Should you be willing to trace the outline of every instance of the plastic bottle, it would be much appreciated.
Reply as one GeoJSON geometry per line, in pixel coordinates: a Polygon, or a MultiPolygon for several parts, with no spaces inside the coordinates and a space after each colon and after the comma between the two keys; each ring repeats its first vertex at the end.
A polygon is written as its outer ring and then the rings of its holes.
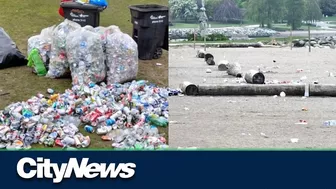
{"type": "Polygon", "coordinates": [[[38,76],[45,76],[47,74],[47,70],[46,69],[43,61],[40,56],[38,49],[33,49],[30,53],[28,57],[28,64],[26,64],[30,67],[34,67],[35,70],[38,76]]]}
{"type": "Polygon", "coordinates": [[[167,119],[163,117],[159,117],[155,115],[151,115],[149,119],[149,120],[151,123],[152,124],[156,126],[163,127],[167,127],[168,125],[168,121],[167,119]]]}
{"type": "Polygon", "coordinates": [[[309,97],[309,84],[305,84],[305,91],[304,95],[305,97],[309,97]]]}

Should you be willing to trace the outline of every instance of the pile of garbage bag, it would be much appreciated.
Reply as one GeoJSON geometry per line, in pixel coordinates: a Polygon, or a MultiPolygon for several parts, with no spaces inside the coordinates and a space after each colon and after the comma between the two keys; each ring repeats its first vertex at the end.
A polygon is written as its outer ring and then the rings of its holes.
{"type": "Polygon", "coordinates": [[[91,142],[89,134],[81,133],[79,128],[84,127],[84,132],[91,133],[95,133],[101,136],[101,140],[110,142],[111,147],[119,149],[157,149],[168,148],[167,143],[163,134],[159,134],[158,127],[167,127],[169,114],[167,97],[173,93],[173,89],[159,88],[144,81],[133,81],[125,84],[120,84],[106,85],[104,82],[99,85],[92,83],[88,85],[75,85],[70,89],[65,90],[64,94],[52,94],[45,96],[40,93],[34,96],[25,102],[19,102],[11,104],[3,110],[0,110],[0,148],[5,148],[13,150],[30,148],[34,144],[39,144],[51,147],[57,146],[63,147],[87,148],[91,142]]]}
{"type": "Polygon", "coordinates": [[[90,26],[81,27],[79,24],[66,19],[66,20],[57,26],[50,27],[43,30],[40,35],[31,37],[28,41],[28,48],[29,62],[28,66],[34,67],[36,73],[40,76],[46,76],[52,78],[68,77],[71,73],[73,85],[80,85],[92,83],[98,83],[107,79],[108,84],[113,83],[122,83],[130,81],[136,78],[138,67],[138,51],[136,42],[128,35],[120,31],[119,27],[114,25],[107,27],[98,27],[94,28],[90,26]],[[37,50],[41,58],[38,58],[36,51],[37,50]],[[45,67],[47,74],[45,74],[43,67],[45,67]],[[44,62],[44,66],[40,63],[44,62]]]}

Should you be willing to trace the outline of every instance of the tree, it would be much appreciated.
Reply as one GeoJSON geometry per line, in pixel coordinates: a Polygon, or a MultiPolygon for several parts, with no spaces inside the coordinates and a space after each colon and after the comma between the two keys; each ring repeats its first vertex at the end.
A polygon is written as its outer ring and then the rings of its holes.
{"type": "Polygon", "coordinates": [[[205,0],[205,6],[207,15],[209,15],[209,18],[211,21],[214,14],[216,7],[218,7],[218,6],[221,2],[221,0],[205,0]]]}
{"type": "Polygon", "coordinates": [[[306,11],[305,10],[305,0],[286,0],[287,13],[286,17],[289,25],[291,26],[294,31],[302,26],[302,22],[304,19],[306,11]]]}
{"type": "Polygon", "coordinates": [[[197,5],[195,1],[193,0],[169,0],[169,3],[170,13],[173,19],[183,19],[186,23],[188,20],[189,19],[196,19],[197,17],[197,5]]]}
{"type": "Polygon", "coordinates": [[[311,22],[318,20],[320,20],[323,16],[322,17],[322,12],[318,2],[317,0],[306,0],[306,11],[305,20],[311,22]]]}
{"type": "Polygon", "coordinates": [[[320,3],[319,4],[323,14],[326,15],[331,16],[335,14],[336,14],[336,0],[320,0],[320,3]]]}
{"type": "Polygon", "coordinates": [[[222,0],[222,1],[215,9],[213,16],[214,21],[223,22],[227,23],[228,22],[242,21],[242,16],[241,12],[236,3],[234,0],[222,0]]]}
{"type": "Polygon", "coordinates": [[[246,8],[249,0],[235,0],[239,8],[246,8]]]}
{"type": "Polygon", "coordinates": [[[281,20],[284,16],[285,10],[285,1],[283,0],[249,0],[247,4],[247,17],[252,20],[260,23],[260,26],[263,27],[267,24],[267,28],[271,28],[273,22],[281,20]]]}
{"type": "Polygon", "coordinates": [[[265,6],[267,24],[268,28],[271,28],[273,22],[277,22],[283,19],[284,18],[286,9],[285,4],[285,0],[266,0],[265,6]]]}
{"type": "Polygon", "coordinates": [[[247,10],[246,14],[248,18],[249,19],[253,21],[259,22],[260,23],[260,27],[264,27],[265,23],[265,17],[263,9],[263,0],[251,0],[253,1],[249,1],[247,6],[247,10]]]}

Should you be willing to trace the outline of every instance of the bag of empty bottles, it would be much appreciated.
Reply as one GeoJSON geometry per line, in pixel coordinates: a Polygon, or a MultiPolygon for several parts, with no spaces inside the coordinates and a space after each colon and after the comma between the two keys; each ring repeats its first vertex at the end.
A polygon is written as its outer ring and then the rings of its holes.
{"type": "Polygon", "coordinates": [[[71,72],[72,80],[73,85],[80,85],[100,82],[104,80],[106,76],[105,56],[101,42],[100,36],[96,33],[88,30],[84,28],[80,28],[69,34],[67,38],[67,43],[66,47],[68,60],[71,72]]]}
{"type": "Polygon", "coordinates": [[[116,32],[112,34],[107,36],[106,52],[107,80],[108,84],[123,83],[135,79],[137,75],[138,69],[138,50],[137,43],[128,35],[121,32],[116,32]]]}
{"type": "Polygon", "coordinates": [[[32,50],[35,49],[37,49],[46,68],[48,68],[49,61],[50,57],[51,46],[52,40],[52,33],[55,26],[54,26],[43,29],[40,34],[40,35],[33,36],[28,39],[28,49],[27,53],[28,57],[30,55],[32,50]]]}
{"type": "Polygon", "coordinates": [[[108,34],[109,35],[116,32],[121,32],[118,26],[112,25],[108,27],[103,27],[101,26],[94,28],[95,32],[100,35],[102,42],[102,44],[105,51],[106,46],[107,38],[108,34]]]}
{"type": "Polygon", "coordinates": [[[66,46],[66,39],[69,34],[77,29],[82,27],[79,24],[66,19],[54,29],[52,37],[53,37],[52,41],[52,45],[50,61],[47,77],[54,78],[58,78],[67,76],[69,73],[69,64],[67,59],[66,46]]]}

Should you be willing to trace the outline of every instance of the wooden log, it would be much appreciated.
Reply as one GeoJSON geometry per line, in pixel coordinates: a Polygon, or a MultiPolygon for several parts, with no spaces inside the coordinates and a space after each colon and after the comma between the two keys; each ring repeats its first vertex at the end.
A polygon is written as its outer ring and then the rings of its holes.
{"type": "Polygon", "coordinates": [[[220,71],[227,71],[228,69],[226,65],[224,64],[219,64],[218,69],[220,71]]]}
{"type": "Polygon", "coordinates": [[[214,56],[212,54],[208,53],[206,54],[205,55],[205,62],[209,65],[215,65],[214,58],[214,56]]]}
{"type": "Polygon", "coordinates": [[[245,78],[243,79],[245,79],[247,83],[254,84],[265,84],[265,78],[264,74],[255,70],[251,70],[245,74],[245,78]]]}
{"type": "Polygon", "coordinates": [[[227,73],[230,75],[241,78],[243,74],[241,68],[240,64],[238,63],[230,63],[229,62],[228,67],[227,73]]]}
{"type": "Polygon", "coordinates": [[[229,43],[225,44],[219,44],[218,47],[221,48],[246,48],[251,47],[258,48],[262,47],[262,44],[258,43],[229,43]]]}
{"type": "Polygon", "coordinates": [[[190,95],[188,96],[193,96],[198,95],[198,88],[195,84],[188,82],[182,82],[184,83],[180,84],[180,89],[182,90],[183,94],[190,95]]]}
{"type": "Polygon", "coordinates": [[[261,85],[255,84],[257,85],[253,85],[247,84],[249,85],[199,85],[198,87],[198,91],[197,95],[202,96],[208,96],[206,95],[215,96],[226,96],[230,95],[231,96],[260,96],[265,95],[269,96],[278,95],[282,92],[285,92],[287,96],[303,96],[305,91],[305,85],[261,85]]]}
{"type": "Polygon", "coordinates": [[[312,96],[325,96],[336,97],[336,85],[334,84],[310,84],[309,87],[309,95],[312,96]]]}
{"type": "Polygon", "coordinates": [[[227,71],[228,70],[228,66],[229,62],[225,60],[221,60],[219,63],[218,70],[221,71],[227,71]]]}
{"type": "Polygon", "coordinates": [[[204,50],[198,50],[197,53],[196,57],[199,58],[204,58],[205,57],[205,53],[204,50]]]}

